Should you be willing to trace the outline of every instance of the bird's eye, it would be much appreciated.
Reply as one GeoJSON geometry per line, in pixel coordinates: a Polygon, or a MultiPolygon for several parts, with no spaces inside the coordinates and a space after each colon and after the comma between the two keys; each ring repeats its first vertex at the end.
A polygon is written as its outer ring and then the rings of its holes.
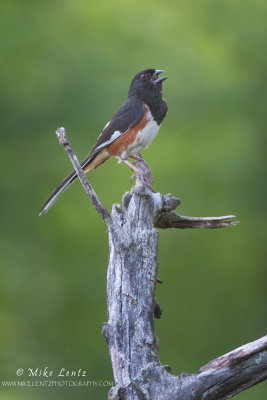
{"type": "Polygon", "coordinates": [[[142,74],[141,77],[142,80],[146,80],[147,78],[147,74],[142,74]]]}

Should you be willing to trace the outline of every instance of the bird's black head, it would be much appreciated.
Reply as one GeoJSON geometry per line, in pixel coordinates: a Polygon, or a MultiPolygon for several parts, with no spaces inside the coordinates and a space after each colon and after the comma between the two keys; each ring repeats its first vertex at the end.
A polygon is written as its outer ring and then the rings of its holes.
{"type": "Polygon", "coordinates": [[[136,74],[136,75],[133,79],[130,86],[129,92],[129,96],[136,96],[140,98],[145,101],[151,99],[151,100],[155,98],[162,97],[162,82],[168,77],[159,77],[159,73],[166,72],[163,70],[149,69],[145,69],[136,74]]]}

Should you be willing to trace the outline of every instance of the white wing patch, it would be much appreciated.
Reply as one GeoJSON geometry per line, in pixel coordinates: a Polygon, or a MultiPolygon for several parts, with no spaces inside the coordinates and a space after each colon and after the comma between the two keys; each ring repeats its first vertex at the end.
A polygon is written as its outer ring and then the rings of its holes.
{"type": "MultiPolygon", "coordinates": [[[[146,118],[148,122],[145,127],[137,132],[136,138],[135,142],[130,145],[127,150],[121,154],[120,158],[126,158],[130,155],[134,155],[143,149],[149,146],[149,145],[154,139],[160,127],[157,123],[153,118],[151,111],[147,105],[146,106],[147,113],[146,118]]],[[[121,132],[117,130],[113,133],[109,139],[93,150],[97,152],[108,145],[115,141],[119,137],[127,131],[121,132]]],[[[108,122],[103,130],[108,126],[110,122],[108,122]]],[[[101,137],[101,133],[100,135],[99,137],[101,137]]]]}
{"type": "MultiPolygon", "coordinates": [[[[98,151],[104,147],[110,144],[120,136],[121,136],[122,132],[118,131],[115,131],[112,135],[109,140],[106,141],[100,145],[94,150],[97,151],[98,151]]],[[[108,121],[108,123],[105,127],[110,123],[108,121]]]]}

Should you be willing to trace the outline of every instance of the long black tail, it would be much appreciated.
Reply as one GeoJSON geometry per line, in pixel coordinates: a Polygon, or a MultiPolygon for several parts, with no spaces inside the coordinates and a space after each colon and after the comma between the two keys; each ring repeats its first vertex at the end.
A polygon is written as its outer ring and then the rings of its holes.
{"type": "Polygon", "coordinates": [[[70,175],[65,178],[61,184],[57,187],[49,198],[43,206],[39,214],[39,218],[40,217],[46,213],[52,206],[61,194],[76,180],[77,176],[76,172],[74,170],[70,175]]]}
{"type": "MultiPolygon", "coordinates": [[[[74,170],[70,175],[65,178],[61,184],[57,187],[49,198],[43,206],[39,214],[39,218],[40,217],[46,213],[52,206],[61,194],[77,179],[77,174],[74,170]]],[[[88,172],[91,168],[96,168],[109,158],[109,157],[104,158],[100,158],[96,164],[92,163],[97,155],[98,155],[99,151],[91,151],[87,158],[82,162],[81,167],[83,168],[84,172],[88,172]]]]}

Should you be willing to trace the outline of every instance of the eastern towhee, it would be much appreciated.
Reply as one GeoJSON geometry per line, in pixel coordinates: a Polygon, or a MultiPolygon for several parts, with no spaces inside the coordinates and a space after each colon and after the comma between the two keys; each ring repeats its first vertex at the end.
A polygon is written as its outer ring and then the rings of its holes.
{"type": "MultiPolygon", "coordinates": [[[[86,172],[96,168],[112,156],[116,157],[128,165],[136,172],[141,181],[145,174],[149,174],[152,177],[151,173],[147,165],[139,154],[141,150],[149,146],[155,137],[166,114],[168,109],[166,102],[162,99],[162,82],[168,77],[159,77],[159,74],[166,71],[151,69],[144,69],[135,76],[131,83],[127,99],[105,126],[87,157],[81,164],[82,168],[86,172]],[[129,156],[137,161],[133,164],[128,161],[129,156]],[[134,165],[141,164],[139,169],[134,165]]],[[[78,177],[74,170],[55,190],[44,205],[39,214],[40,217],[47,212],[57,199],[71,184],[78,177]]],[[[144,183],[148,181],[144,179],[144,183]]]]}

